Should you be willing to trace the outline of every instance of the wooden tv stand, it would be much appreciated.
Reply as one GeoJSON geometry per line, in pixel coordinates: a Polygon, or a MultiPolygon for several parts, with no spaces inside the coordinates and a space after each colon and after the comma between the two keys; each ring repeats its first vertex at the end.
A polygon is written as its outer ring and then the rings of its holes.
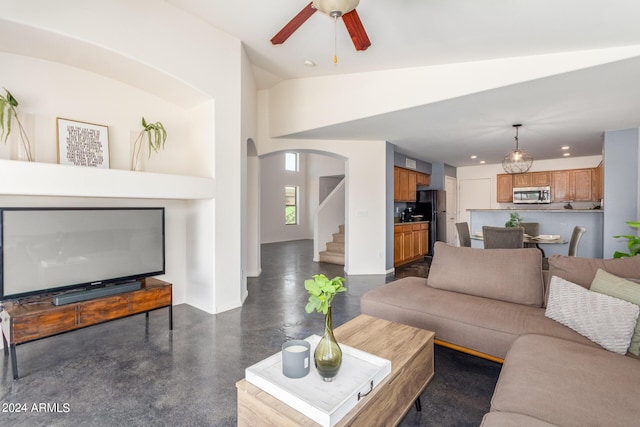
{"type": "Polygon", "coordinates": [[[16,345],[59,334],[101,323],[141,313],[147,313],[152,310],[169,307],[169,329],[173,330],[172,311],[172,284],[153,278],[141,279],[142,285],[141,289],[64,305],[56,306],[53,301],[54,295],[50,295],[17,301],[6,301],[0,305],[0,319],[5,355],[10,353],[14,380],[18,378],[18,373],[16,351],[16,345]]]}

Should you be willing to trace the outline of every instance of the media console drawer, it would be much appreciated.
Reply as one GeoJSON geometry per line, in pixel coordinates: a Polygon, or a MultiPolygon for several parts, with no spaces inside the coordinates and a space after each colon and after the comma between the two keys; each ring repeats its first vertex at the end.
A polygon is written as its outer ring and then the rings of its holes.
{"type": "Polygon", "coordinates": [[[117,318],[125,317],[130,314],[129,303],[129,297],[118,295],[113,296],[82,302],[77,305],[78,323],[79,327],[87,326],[117,318]]]}
{"type": "Polygon", "coordinates": [[[26,342],[42,338],[71,330],[76,328],[76,311],[75,307],[58,307],[57,309],[31,314],[21,316],[11,317],[12,338],[11,342],[17,344],[26,342]]]}
{"type": "Polygon", "coordinates": [[[59,306],[54,305],[53,296],[44,297],[24,303],[4,302],[0,311],[1,328],[5,347],[9,344],[14,379],[18,378],[16,351],[16,345],[62,333],[113,320],[166,307],[169,309],[169,330],[173,329],[172,316],[172,284],[152,278],[143,279],[142,289],[59,306]]]}

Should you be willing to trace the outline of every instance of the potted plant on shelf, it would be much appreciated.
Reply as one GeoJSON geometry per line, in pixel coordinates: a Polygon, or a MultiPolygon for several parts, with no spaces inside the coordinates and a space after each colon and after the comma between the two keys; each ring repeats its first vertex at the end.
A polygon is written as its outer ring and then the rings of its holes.
{"type": "Polygon", "coordinates": [[[146,134],[148,150],[148,157],[150,157],[152,151],[157,153],[161,149],[163,149],[167,138],[167,133],[162,123],[160,122],[148,123],[143,116],[141,121],[142,129],[135,140],[132,147],[131,168],[132,171],[139,170],[143,170],[142,162],[145,158],[140,156],[144,145],[143,141],[146,134]]]}
{"type": "MultiPolygon", "coordinates": [[[[17,108],[19,104],[16,98],[4,87],[6,94],[5,96],[0,95],[0,138],[3,139],[5,144],[6,144],[12,129],[12,121],[13,117],[18,125],[19,135],[19,142],[16,142],[22,146],[16,147],[17,151],[24,153],[24,158],[28,161],[34,161],[31,144],[24,128],[18,114],[17,108]]],[[[19,159],[23,156],[16,156],[19,159]]]]}
{"type": "MultiPolygon", "coordinates": [[[[629,253],[619,252],[621,251],[615,251],[613,257],[616,258],[631,257],[640,254],[640,236],[634,235],[617,235],[613,238],[627,238],[628,242],[629,253]]],[[[640,221],[627,221],[626,223],[631,227],[636,228],[640,228],[640,221]]]]}
{"type": "Polygon", "coordinates": [[[343,286],[345,279],[341,277],[336,277],[330,280],[323,274],[314,275],[312,279],[305,280],[305,287],[309,294],[309,301],[305,307],[305,311],[308,313],[315,311],[325,314],[325,326],[323,335],[314,352],[314,359],[317,370],[324,380],[328,382],[333,380],[337,374],[340,368],[342,360],[342,352],[333,334],[331,304],[336,294],[348,290],[343,286]]]}

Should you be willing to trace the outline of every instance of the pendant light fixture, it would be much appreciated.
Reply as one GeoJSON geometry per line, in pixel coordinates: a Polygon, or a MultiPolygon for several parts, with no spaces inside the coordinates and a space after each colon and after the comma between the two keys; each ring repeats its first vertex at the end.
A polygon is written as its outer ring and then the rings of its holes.
{"type": "Polygon", "coordinates": [[[516,146],[515,150],[507,154],[502,161],[503,168],[508,174],[524,173],[528,171],[531,167],[534,159],[530,153],[519,149],[518,130],[523,124],[512,124],[516,131],[515,138],[516,146]]]}

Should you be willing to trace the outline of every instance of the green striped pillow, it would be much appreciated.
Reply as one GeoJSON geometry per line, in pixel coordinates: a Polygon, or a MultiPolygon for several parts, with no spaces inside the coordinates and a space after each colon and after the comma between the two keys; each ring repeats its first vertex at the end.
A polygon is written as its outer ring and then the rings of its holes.
{"type": "MultiPolygon", "coordinates": [[[[640,284],[624,279],[609,273],[599,268],[591,284],[590,290],[624,300],[640,306],[640,284]]],[[[634,331],[628,351],[636,356],[640,356],[640,317],[634,331]]]]}

